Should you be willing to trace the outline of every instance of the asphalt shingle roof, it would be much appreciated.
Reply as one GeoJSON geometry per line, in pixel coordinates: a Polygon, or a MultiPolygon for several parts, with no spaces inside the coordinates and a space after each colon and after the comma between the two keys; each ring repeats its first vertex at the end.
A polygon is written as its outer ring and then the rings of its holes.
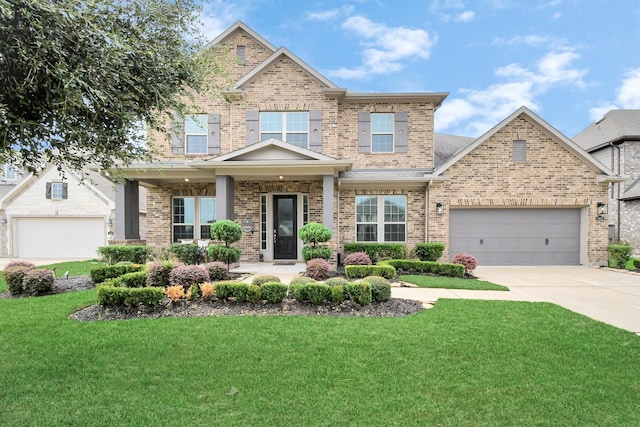
{"type": "Polygon", "coordinates": [[[640,140],[640,110],[611,110],[600,119],[590,125],[574,137],[572,140],[588,152],[606,143],[627,140],[640,140]]]}

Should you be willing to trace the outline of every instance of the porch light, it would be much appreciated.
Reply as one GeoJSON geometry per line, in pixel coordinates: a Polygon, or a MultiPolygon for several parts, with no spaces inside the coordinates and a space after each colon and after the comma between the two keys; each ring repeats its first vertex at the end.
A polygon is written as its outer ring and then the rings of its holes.
{"type": "Polygon", "coordinates": [[[436,206],[436,214],[439,215],[443,215],[444,211],[444,207],[442,203],[438,202],[437,202],[435,206],[436,206]]]}
{"type": "Polygon", "coordinates": [[[280,180],[283,180],[284,177],[281,175],[279,177],[280,180]]]}
{"type": "Polygon", "coordinates": [[[599,215],[603,215],[607,213],[607,207],[606,203],[602,202],[598,202],[597,204],[598,212],[599,215]]]}
{"type": "Polygon", "coordinates": [[[2,218],[0,221],[0,224],[4,226],[7,225],[7,220],[6,218],[2,218]]]}
{"type": "Polygon", "coordinates": [[[108,227],[112,227],[113,223],[112,219],[110,218],[108,218],[107,223],[108,227]]]}

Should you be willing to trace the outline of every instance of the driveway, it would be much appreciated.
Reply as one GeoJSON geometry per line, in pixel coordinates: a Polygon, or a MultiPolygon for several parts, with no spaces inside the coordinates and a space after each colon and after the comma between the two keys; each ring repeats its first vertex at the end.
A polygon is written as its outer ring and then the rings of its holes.
{"type": "Polygon", "coordinates": [[[437,289],[403,288],[392,288],[393,297],[416,299],[431,303],[439,298],[456,298],[546,302],[554,303],[573,311],[620,328],[640,334],[640,275],[628,272],[579,266],[572,267],[502,267],[485,266],[477,268],[475,272],[479,278],[509,287],[510,292],[437,289]]]}

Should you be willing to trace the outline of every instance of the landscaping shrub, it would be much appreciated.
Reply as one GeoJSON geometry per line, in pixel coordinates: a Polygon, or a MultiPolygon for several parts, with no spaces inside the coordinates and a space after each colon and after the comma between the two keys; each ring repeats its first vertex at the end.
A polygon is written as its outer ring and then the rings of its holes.
{"type": "Polygon", "coordinates": [[[272,282],[279,282],[281,281],[279,277],[272,275],[260,275],[262,276],[257,276],[252,280],[252,284],[255,285],[259,286],[263,284],[263,283],[272,282]]]}
{"type": "Polygon", "coordinates": [[[3,269],[3,274],[9,290],[12,295],[17,295],[23,292],[23,280],[26,273],[31,270],[35,269],[35,264],[24,261],[12,261],[3,269]]]}
{"type": "Polygon", "coordinates": [[[172,302],[176,302],[186,296],[184,289],[184,287],[179,285],[175,285],[173,286],[168,286],[164,292],[172,302]]]}
{"type": "Polygon", "coordinates": [[[98,284],[103,282],[109,279],[118,277],[128,273],[137,272],[143,270],[145,267],[139,264],[119,264],[115,265],[110,265],[102,267],[95,268],[90,271],[90,277],[93,283],[98,284]]]}
{"type": "Polygon", "coordinates": [[[639,270],[640,268],[640,258],[635,258],[637,259],[633,259],[633,265],[636,270],[639,270]]]}
{"type": "Polygon", "coordinates": [[[175,243],[170,246],[170,252],[182,263],[188,265],[196,265],[204,263],[205,259],[206,249],[194,243],[175,243]]]}
{"type": "Polygon", "coordinates": [[[330,229],[322,224],[311,222],[301,227],[298,232],[298,236],[305,244],[302,249],[303,260],[306,262],[313,259],[319,258],[327,260],[331,258],[333,254],[333,250],[329,247],[325,246],[320,246],[317,244],[328,242],[332,237],[332,233],[330,229]]]}
{"type": "Polygon", "coordinates": [[[164,289],[157,287],[128,288],[116,287],[102,284],[97,287],[97,304],[107,307],[127,306],[132,307],[136,307],[140,305],[151,306],[158,305],[162,300],[164,296],[164,289]]]}
{"type": "Polygon", "coordinates": [[[348,278],[353,279],[360,279],[369,276],[380,276],[388,279],[392,279],[396,274],[396,269],[391,265],[350,265],[345,267],[345,274],[348,278]]]}
{"type": "Polygon", "coordinates": [[[219,245],[210,245],[208,248],[208,253],[211,260],[220,262],[224,263],[227,267],[228,272],[230,265],[239,261],[241,256],[241,250],[237,248],[219,245]]]}
{"type": "Polygon", "coordinates": [[[42,295],[52,291],[55,281],[55,275],[53,271],[44,269],[32,269],[25,272],[22,285],[24,290],[30,295],[42,295]]]}
{"type": "Polygon", "coordinates": [[[319,305],[324,301],[330,299],[331,295],[331,289],[328,285],[321,283],[309,283],[301,286],[306,286],[306,296],[311,303],[315,305],[319,305]]]}
{"type": "Polygon", "coordinates": [[[359,243],[344,243],[344,249],[345,255],[357,252],[364,252],[369,256],[373,264],[382,259],[401,259],[406,258],[406,245],[399,243],[359,243]]]}
{"type": "Polygon", "coordinates": [[[334,286],[330,286],[331,294],[331,302],[334,304],[341,304],[343,303],[345,299],[345,294],[344,296],[345,291],[343,285],[332,285],[334,286]]]}
{"type": "Polygon", "coordinates": [[[617,243],[609,245],[607,249],[609,256],[609,266],[613,268],[624,268],[627,262],[631,259],[633,252],[633,247],[627,242],[622,241],[617,243]]]}
{"type": "Polygon", "coordinates": [[[132,288],[147,287],[147,279],[145,271],[139,271],[137,272],[127,273],[117,278],[121,284],[121,286],[128,288],[132,288]]]}
{"type": "Polygon", "coordinates": [[[215,287],[216,297],[219,299],[228,299],[232,297],[234,298],[236,302],[247,302],[249,284],[235,281],[224,281],[215,283],[215,287]]]}
{"type": "Polygon", "coordinates": [[[247,300],[251,303],[255,304],[260,303],[262,299],[261,292],[261,286],[252,284],[248,286],[247,291],[247,300]]]}
{"type": "Polygon", "coordinates": [[[261,291],[262,297],[269,303],[274,304],[279,303],[283,301],[287,293],[288,286],[282,283],[278,282],[268,282],[261,285],[261,291]]]}
{"type": "Polygon", "coordinates": [[[302,284],[311,283],[315,282],[315,279],[308,277],[304,276],[300,276],[295,278],[289,283],[289,286],[293,286],[298,284],[302,284]]]}
{"type": "Polygon", "coordinates": [[[465,267],[459,264],[423,261],[401,260],[387,260],[380,263],[382,265],[387,265],[395,267],[400,274],[426,274],[441,275],[451,277],[464,277],[465,267]]]}
{"type": "Polygon", "coordinates": [[[324,283],[332,287],[337,286],[344,286],[350,282],[348,280],[341,277],[333,277],[328,279],[324,281],[324,283]]]}
{"type": "Polygon", "coordinates": [[[200,290],[203,298],[210,298],[215,296],[215,286],[213,283],[208,282],[200,284],[200,290]]]}
{"type": "Polygon", "coordinates": [[[312,259],[317,258],[328,260],[332,257],[333,253],[332,248],[325,246],[318,246],[316,247],[304,245],[302,249],[302,256],[304,261],[306,262],[312,259]]]}
{"type": "Polygon", "coordinates": [[[331,267],[329,263],[325,260],[320,258],[310,259],[307,263],[305,275],[316,280],[323,280],[329,278],[329,272],[331,267]]]}
{"type": "Polygon", "coordinates": [[[145,264],[149,258],[151,252],[148,246],[142,245],[112,245],[106,246],[98,247],[97,251],[102,262],[112,265],[122,261],[129,261],[136,264],[145,264]]]}
{"type": "Polygon", "coordinates": [[[346,256],[343,261],[343,265],[347,266],[348,265],[371,265],[372,263],[371,258],[364,252],[355,252],[346,256]]]}
{"type": "Polygon", "coordinates": [[[463,265],[465,269],[465,273],[468,273],[474,270],[477,266],[477,262],[476,258],[471,255],[464,253],[458,253],[453,257],[452,263],[457,264],[463,265]]]}
{"type": "Polygon", "coordinates": [[[308,299],[307,296],[306,292],[307,286],[309,284],[297,284],[293,286],[291,286],[291,293],[294,298],[299,302],[303,302],[308,299]]]}
{"type": "Polygon", "coordinates": [[[445,244],[438,242],[427,242],[423,243],[418,243],[414,249],[415,255],[422,261],[429,261],[434,262],[438,260],[442,255],[445,248],[445,244]]]}
{"type": "Polygon", "coordinates": [[[200,291],[199,285],[195,284],[189,288],[189,289],[186,295],[186,298],[190,300],[195,300],[199,297],[200,291]]]}
{"type": "Polygon", "coordinates": [[[170,285],[179,285],[187,288],[194,284],[198,284],[210,281],[208,271],[203,266],[195,265],[180,265],[171,270],[169,278],[170,285]]]}
{"type": "Polygon", "coordinates": [[[391,285],[389,281],[383,277],[377,276],[368,276],[363,279],[363,282],[366,282],[371,288],[372,297],[372,301],[376,302],[380,302],[389,301],[391,298],[391,285]]]}
{"type": "Polygon", "coordinates": [[[224,242],[224,245],[216,244],[210,245],[208,248],[209,257],[214,261],[224,262],[227,266],[228,271],[231,264],[239,261],[241,254],[241,249],[231,247],[232,244],[238,241],[242,238],[242,227],[237,223],[231,220],[221,220],[214,222],[211,226],[211,238],[217,241],[224,242]]]}
{"type": "Polygon", "coordinates": [[[155,262],[147,264],[146,268],[147,276],[147,286],[162,287],[168,287],[170,283],[169,276],[170,278],[170,272],[175,268],[175,264],[170,261],[155,261],[155,262]]]}
{"type": "Polygon", "coordinates": [[[364,306],[370,304],[372,301],[372,296],[371,287],[365,282],[350,282],[345,288],[350,299],[352,301],[364,306]]]}
{"type": "Polygon", "coordinates": [[[210,280],[214,281],[225,280],[229,279],[229,275],[226,264],[222,262],[218,261],[213,261],[215,262],[210,262],[205,264],[204,266],[207,270],[209,274],[210,280]]]}

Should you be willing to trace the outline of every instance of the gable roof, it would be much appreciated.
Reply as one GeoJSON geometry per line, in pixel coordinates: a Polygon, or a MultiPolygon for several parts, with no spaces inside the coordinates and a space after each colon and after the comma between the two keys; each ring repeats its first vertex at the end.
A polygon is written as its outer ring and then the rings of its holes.
{"type": "Polygon", "coordinates": [[[275,52],[277,48],[241,21],[238,21],[206,45],[204,49],[208,49],[209,48],[223,43],[235,33],[241,30],[245,32],[263,46],[270,51],[275,52]]]}
{"type": "Polygon", "coordinates": [[[475,138],[469,137],[450,135],[446,134],[434,133],[434,167],[437,168],[463,149],[471,144],[475,141],[475,138]]]}
{"type": "Polygon", "coordinates": [[[200,162],[191,162],[194,164],[200,164],[204,163],[208,164],[235,161],[275,161],[279,160],[316,161],[336,161],[336,159],[283,141],[274,138],[270,138],[214,158],[200,162]]]}
{"type": "Polygon", "coordinates": [[[640,141],[640,110],[611,110],[598,120],[590,125],[574,137],[573,140],[584,149],[588,151],[593,151],[611,143],[621,142],[627,140],[633,140],[640,141]]]}
{"type": "Polygon", "coordinates": [[[522,106],[491,129],[477,139],[470,145],[459,152],[439,167],[433,174],[440,175],[477,147],[489,139],[521,115],[525,117],[541,129],[555,138],[563,147],[589,165],[599,174],[598,181],[602,183],[616,181],[623,181],[624,179],[617,176],[607,169],[573,141],[564,135],[536,114],[526,107],[522,106]]]}

